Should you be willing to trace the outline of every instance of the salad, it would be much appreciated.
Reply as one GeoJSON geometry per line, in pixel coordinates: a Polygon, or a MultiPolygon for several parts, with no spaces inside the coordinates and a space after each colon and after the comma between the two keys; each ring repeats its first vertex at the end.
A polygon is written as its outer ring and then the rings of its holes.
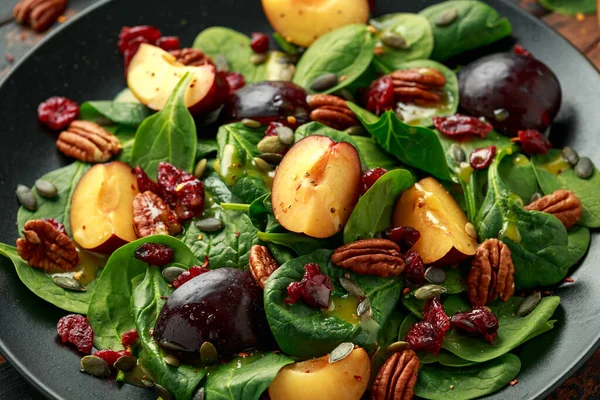
{"type": "Polygon", "coordinates": [[[124,60],[127,87],[113,99],[78,102],[57,95],[38,106],[38,120],[57,135],[56,149],[75,161],[38,179],[32,186],[17,186],[19,236],[14,246],[0,243],[0,253],[12,261],[20,279],[34,294],[67,312],[56,324],[60,341],[81,351],[81,370],[94,377],[154,390],[160,399],[288,399],[472,399],[518,384],[520,346],[554,328],[560,298],[551,292],[556,285],[571,282],[569,271],[585,256],[593,229],[600,227],[600,175],[590,159],[572,148],[555,149],[545,134],[560,110],[561,87],[552,70],[517,43],[511,51],[488,55],[461,66],[456,57],[510,37],[512,25],[489,6],[476,0],[456,0],[436,4],[416,14],[399,13],[373,17],[367,0],[322,3],[263,0],[263,9],[275,32],[244,34],[222,26],[202,30],[190,48],[152,26],[122,27],[117,44],[124,60]]]}

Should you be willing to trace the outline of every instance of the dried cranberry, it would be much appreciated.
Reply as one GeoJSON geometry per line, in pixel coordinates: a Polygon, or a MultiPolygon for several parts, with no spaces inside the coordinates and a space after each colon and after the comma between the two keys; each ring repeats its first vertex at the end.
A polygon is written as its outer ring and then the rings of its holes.
{"type": "Polygon", "coordinates": [[[136,342],[137,342],[139,338],[139,334],[137,330],[135,329],[130,329],[132,330],[125,331],[121,336],[121,342],[124,347],[127,348],[131,346],[136,342]]]}
{"type": "Polygon", "coordinates": [[[423,283],[424,279],[425,272],[425,268],[424,263],[421,257],[417,252],[413,251],[408,251],[405,255],[405,273],[407,280],[411,283],[415,285],[419,285],[423,283]]]}
{"type": "Polygon", "coordinates": [[[93,330],[87,319],[84,316],[73,314],[61,318],[57,325],[57,331],[63,343],[69,342],[75,345],[80,352],[87,354],[91,352],[93,344],[94,335],[93,330]]]}
{"type": "Polygon", "coordinates": [[[80,111],[79,106],[76,102],[64,97],[55,96],[47,99],[38,106],[38,120],[53,130],[61,130],[78,118],[80,111]]]}
{"type": "Polygon", "coordinates": [[[208,258],[205,258],[205,262],[204,262],[203,266],[193,266],[183,273],[173,281],[173,285],[176,289],[178,288],[192,279],[198,276],[210,271],[208,267],[208,258]]]}
{"type": "Polygon", "coordinates": [[[485,307],[475,307],[469,312],[456,313],[451,319],[452,325],[461,330],[478,335],[483,336],[485,340],[493,344],[495,338],[496,338],[499,325],[497,318],[489,308],[485,307]]]}
{"type": "Polygon", "coordinates": [[[529,57],[531,54],[527,49],[518,44],[515,44],[513,48],[513,52],[516,54],[529,57]]]}
{"type": "Polygon", "coordinates": [[[139,247],[135,250],[134,254],[135,258],[152,265],[157,266],[162,266],[171,263],[173,259],[174,255],[173,249],[163,244],[155,243],[144,243],[139,247]]]}
{"type": "Polygon", "coordinates": [[[525,153],[530,155],[537,154],[546,154],[552,146],[550,141],[542,134],[537,130],[533,129],[519,130],[517,138],[510,139],[513,141],[519,141],[525,153]]]}
{"type": "Polygon", "coordinates": [[[393,108],[395,103],[394,96],[394,87],[392,78],[388,76],[384,76],[371,83],[364,95],[364,102],[368,110],[378,115],[385,111],[393,108]]]}
{"type": "Polygon", "coordinates": [[[443,307],[438,298],[433,298],[426,301],[422,321],[412,326],[407,335],[406,340],[414,350],[420,350],[430,352],[436,355],[439,353],[444,338],[450,326],[450,320],[446,314],[443,307]]]}
{"type": "Polygon", "coordinates": [[[424,321],[420,321],[412,326],[409,330],[405,339],[410,345],[413,350],[418,351],[434,352],[437,348],[437,343],[435,329],[431,323],[424,321]]]}
{"type": "Polygon", "coordinates": [[[450,320],[446,314],[444,310],[443,306],[438,298],[433,298],[427,300],[425,304],[424,311],[424,320],[431,323],[434,327],[438,336],[441,336],[440,345],[443,338],[450,327],[450,320]]]}
{"type": "Polygon", "coordinates": [[[399,244],[403,252],[409,251],[420,238],[420,232],[416,229],[409,226],[400,226],[402,227],[387,228],[383,233],[383,237],[393,241],[399,244]]]}
{"type": "Polygon", "coordinates": [[[363,185],[362,192],[363,194],[367,192],[375,183],[383,175],[389,171],[388,170],[378,167],[367,171],[362,175],[362,181],[363,185]]]}
{"type": "Polygon", "coordinates": [[[96,351],[93,355],[101,358],[106,361],[111,368],[117,360],[122,356],[131,356],[131,352],[128,350],[115,351],[107,349],[96,351]]]}
{"type": "Polygon", "coordinates": [[[43,218],[41,219],[48,222],[59,231],[64,234],[66,234],[66,230],[65,225],[53,218],[43,218]]]}
{"type": "Polygon", "coordinates": [[[231,92],[233,92],[245,86],[245,80],[244,76],[240,73],[234,72],[229,72],[225,74],[225,79],[227,83],[229,86],[231,92]]]}
{"type": "Polygon", "coordinates": [[[477,148],[472,151],[469,157],[469,160],[471,167],[477,170],[481,170],[486,168],[490,165],[494,158],[496,153],[496,146],[490,146],[483,148],[477,148]]]}
{"type": "Polygon", "coordinates": [[[447,136],[454,137],[458,136],[460,138],[470,135],[476,135],[485,138],[486,135],[494,129],[492,125],[477,118],[459,114],[446,117],[433,116],[433,122],[436,129],[447,136]]]}
{"type": "Polygon", "coordinates": [[[161,32],[156,28],[151,26],[143,25],[144,26],[127,27],[123,27],[119,35],[119,40],[118,44],[121,54],[124,54],[125,52],[130,46],[131,41],[135,39],[140,37],[145,39],[147,44],[148,43],[154,44],[161,36],[161,32]]]}
{"type": "Polygon", "coordinates": [[[252,49],[255,53],[266,53],[269,49],[269,36],[263,33],[253,32],[252,35],[250,45],[252,49]]]}
{"type": "Polygon", "coordinates": [[[179,37],[175,36],[167,36],[159,38],[155,43],[156,45],[157,46],[166,51],[178,50],[180,47],[180,42],[179,37]]]}
{"type": "Polygon", "coordinates": [[[328,276],[322,273],[318,265],[314,263],[309,263],[304,266],[306,272],[305,273],[302,280],[298,282],[292,282],[288,287],[288,297],[284,300],[288,304],[292,304],[296,302],[302,298],[309,306],[317,308],[328,308],[330,303],[330,296],[333,287],[328,276]]]}
{"type": "Polygon", "coordinates": [[[190,219],[203,213],[205,204],[205,195],[203,183],[188,172],[181,170],[170,164],[165,162],[160,162],[158,168],[158,182],[162,190],[162,198],[178,216],[182,220],[190,219]]]}
{"type": "Polygon", "coordinates": [[[136,178],[139,192],[144,192],[149,191],[159,196],[160,198],[161,194],[160,186],[155,182],[151,179],[149,177],[146,173],[141,167],[137,166],[135,169],[136,178]]]}

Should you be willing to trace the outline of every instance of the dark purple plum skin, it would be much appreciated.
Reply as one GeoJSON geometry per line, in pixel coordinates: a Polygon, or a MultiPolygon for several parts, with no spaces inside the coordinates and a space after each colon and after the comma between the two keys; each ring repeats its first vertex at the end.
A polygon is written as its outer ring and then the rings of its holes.
{"type": "Polygon", "coordinates": [[[542,62],[530,56],[525,56],[512,53],[499,53],[484,57],[470,64],[459,72],[460,105],[468,114],[478,117],[485,117],[499,131],[510,136],[516,135],[519,130],[536,129],[542,132],[551,124],[560,109],[562,94],[559,82],[554,73],[542,62]],[[495,118],[494,111],[502,109],[508,111],[509,117],[501,122],[495,118]]]}
{"type": "Polygon", "coordinates": [[[157,320],[153,333],[154,339],[159,343],[166,340],[181,347],[183,355],[199,357],[199,349],[203,342],[210,341],[216,348],[219,356],[228,356],[262,345],[271,337],[263,306],[263,292],[253,279],[249,272],[228,268],[223,268],[210,271],[194,278],[174,291],[165,304],[157,320]]]}

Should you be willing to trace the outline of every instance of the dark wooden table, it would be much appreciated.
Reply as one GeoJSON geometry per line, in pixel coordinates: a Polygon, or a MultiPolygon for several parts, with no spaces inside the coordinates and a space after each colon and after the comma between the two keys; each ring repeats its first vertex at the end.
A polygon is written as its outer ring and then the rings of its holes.
{"type": "MultiPolygon", "coordinates": [[[[598,24],[598,18],[594,15],[567,17],[548,12],[538,5],[535,0],[511,0],[541,19],[568,39],[600,69],[600,30],[598,24]]],[[[600,350],[598,350],[588,362],[547,399],[559,399],[600,399],[600,350]]],[[[38,42],[43,38],[44,34],[37,34],[14,23],[0,27],[0,58],[0,79],[9,71],[13,64],[21,58],[38,42]]],[[[38,400],[42,398],[40,394],[25,381],[0,355],[0,399],[38,400]]],[[[61,20],[66,20],[99,0],[70,0],[70,7],[61,20]]],[[[8,14],[17,0],[0,0],[0,19],[8,14]]],[[[57,23],[53,28],[61,24],[57,23]]]]}

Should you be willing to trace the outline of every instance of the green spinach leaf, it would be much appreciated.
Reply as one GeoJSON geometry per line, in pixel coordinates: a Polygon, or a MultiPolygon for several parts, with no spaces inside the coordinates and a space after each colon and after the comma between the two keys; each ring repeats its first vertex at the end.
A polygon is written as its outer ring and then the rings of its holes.
{"type": "Polygon", "coordinates": [[[534,193],[538,191],[538,184],[536,175],[531,163],[527,156],[520,154],[511,154],[513,155],[506,156],[499,165],[499,171],[500,177],[508,187],[510,191],[520,197],[524,204],[528,204],[531,197],[534,193]]]}
{"type": "Polygon", "coordinates": [[[310,237],[306,235],[291,232],[283,233],[278,233],[258,232],[257,235],[260,240],[267,243],[271,243],[286,247],[292,250],[298,255],[306,255],[323,248],[334,248],[335,244],[325,239],[319,239],[310,237]]]}
{"type": "Polygon", "coordinates": [[[568,243],[569,261],[569,265],[573,266],[584,256],[588,249],[590,244],[591,238],[590,231],[588,228],[581,226],[574,226],[568,230],[568,243]]]}
{"type": "Polygon", "coordinates": [[[361,164],[366,165],[365,161],[360,152],[357,144],[352,136],[344,132],[333,129],[317,122],[311,122],[303,125],[298,128],[295,133],[295,143],[308,136],[317,135],[326,136],[337,142],[346,142],[355,147],[359,154],[361,160],[361,164]]]}
{"type": "Polygon", "coordinates": [[[248,214],[255,227],[261,231],[268,233],[286,232],[286,231],[279,223],[274,216],[271,201],[271,194],[267,193],[251,203],[248,210],[248,214]]]}
{"type": "MultiPolygon", "coordinates": [[[[114,135],[118,138],[120,142],[122,147],[121,152],[117,155],[116,160],[126,163],[131,165],[131,155],[133,147],[135,141],[136,129],[128,126],[118,125],[114,130],[114,135]]],[[[106,130],[109,127],[105,127],[106,130]]]]}
{"type": "Polygon", "coordinates": [[[543,7],[552,12],[555,12],[563,15],[570,16],[574,16],[579,13],[588,14],[593,14],[596,10],[596,2],[593,0],[540,0],[539,2],[543,7]]]}
{"type": "Polygon", "coordinates": [[[205,158],[213,153],[216,153],[218,150],[218,146],[215,139],[198,139],[195,160],[198,161],[201,159],[205,158]]]}
{"type": "Polygon", "coordinates": [[[152,114],[151,110],[142,104],[137,103],[110,101],[89,101],[83,103],[80,108],[80,119],[88,120],[96,122],[99,116],[109,120],[115,124],[136,128],[147,118],[152,114]]]}
{"type": "Polygon", "coordinates": [[[353,139],[359,152],[363,159],[365,166],[369,169],[373,169],[379,167],[389,170],[396,168],[400,166],[398,160],[389,154],[371,137],[354,136],[353,139]]]}

